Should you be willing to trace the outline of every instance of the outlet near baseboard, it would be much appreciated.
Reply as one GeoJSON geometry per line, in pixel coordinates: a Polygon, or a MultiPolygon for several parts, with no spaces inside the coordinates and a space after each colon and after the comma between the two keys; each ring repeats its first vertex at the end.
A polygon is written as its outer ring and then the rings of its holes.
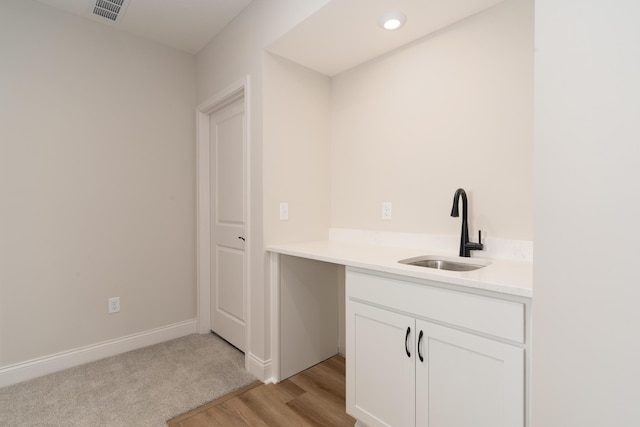
{"type": "Polygon", "coordinates": [[[108,312],[109,314],[116,313],[120,311],[120,298],[118,297],[113,297],[108,299],[108,312]]]}

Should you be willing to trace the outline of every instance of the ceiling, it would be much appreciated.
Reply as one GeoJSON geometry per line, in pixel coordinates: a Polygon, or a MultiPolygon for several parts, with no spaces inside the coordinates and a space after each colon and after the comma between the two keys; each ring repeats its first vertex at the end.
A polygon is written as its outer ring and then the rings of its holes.
{"type": "Polygon", "coordinates": [[[290,31],[268,48],[269,51],[329,76],[333,76],[362,63],[421,38],[452,24],[504,1],[505,0],[333,0],[290,31]],[[394,31],[383,30],[378,24],[378,20],[385,13],[401,11],[407,16],[405,26],[394,31]]]}
{"type": "MultiPolygon", "coordinates": [[[[327,4],[268,47],[269,51],[327,75],[332,76],[407,44],[504,1],[500,0],[329,0],[327,4]],[[407,16],[405,25],[400,30],[390,31],[383,30],[377,23],[381,15],[401,11],[407,16]]],[[[105,0],[110,1],[124,1],[123,12],[116,22],[94,15],[92,11],[96,0],[35,0],[45,4],[184,51],[193,54],[197,53],[211,41],[222,29],[250,4],[252,0],[105,0]]]]}
{"type": "Polygon", "coordinates": [[[199,51],[245,8],[250,4],[252,0],[130,0],[120,19],[116,23],[95,15],[91,12],[95,0],[36,0],[42,3],[115,28],[136,35],[194,54],[199,51]]]}

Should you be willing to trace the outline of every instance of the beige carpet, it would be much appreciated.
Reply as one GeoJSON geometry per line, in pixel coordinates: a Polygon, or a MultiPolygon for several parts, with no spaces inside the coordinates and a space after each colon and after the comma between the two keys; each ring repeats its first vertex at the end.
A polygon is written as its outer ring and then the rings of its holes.
{"type": "Polygon", "coordinates": [[[214,334],[204,335],[193,334],[189,336],[144,348],[0,389],[0,426],[141,426],[166,426],[166,420],[215,399],[256,380],[254,376],[244,370],[244,355],[214,334]]]}

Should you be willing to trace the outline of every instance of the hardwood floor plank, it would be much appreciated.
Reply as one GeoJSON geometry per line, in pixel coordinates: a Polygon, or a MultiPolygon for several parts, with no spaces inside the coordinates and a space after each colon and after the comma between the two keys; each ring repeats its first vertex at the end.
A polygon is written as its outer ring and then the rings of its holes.
{"type": "Polygon", "coordinates": [[[344,359],[335,357],[302,372],[289,379],[307,392],[287,404],[313,426],[353,426],[355,420],[346,413],[345,403],[346,387],[344,373],[344,359]]]}
{"type": "Polygon", "coordinates": [[[344,357],[340,356],[335,356],[329,359],[328,359],[320,364],[315,366],[322,366],[335,372],[339,375],[338,376],[343,378],[346,377],[346,362],[344,357]]]}
{"type": "Polygon", "coordinates": [[[289,407],[286,404],[304,392],[294,395],[282,393],[291,387],[278,387],[287,383],[294,384],[286,380],[278,384],[271,384],[264,387],[259,387],[237,397],[255,413],[263,422],[269,426],[280,426],[284,427],[293,426],[306,426],[305,420],[289,407]]]}
{"type": "Polygon", "coordinates": [[[356,420],[347,414],[346,415],[344,404],[337,403],[332,399],[330,400],[312,393],[308,392],[287,403],[287,406],[293,410],[311,426],[318,427],[352,427],[356,420]]]}
{"type": "Polygon", "coordinates": [[[337,377],[333,371],[321,365],[317,365],[289,379],[303,390],[317,394],[321,394],[338,402],[344,402],[346,398],[346,385],[344,377],[337,377]]]}
{"type": "Polygon", "coordinates": [[[259,381],[256,381],[233,392],[223,396],[213,401],[192,410],[186,413],[173,418],[167,421],[168,427],[183,427],[180,423],[184,420],[191,418],[194,415],[196,415],[211,407],[214,407],[243,393],[256,387],[263,385],[263,383],[259,381]]]}
{"type": "Polygon", "coordinates": [[[334,384],[322,382],[322,378],[319,379],[311,373],[305,373],[290,379],[291,381],[298,385],[308,393],[310,393],[323,399],[332,401],[338,404],[345,403],[345,392],[334,384]]]}
{"type": "Polygon", "coordinates": [[[178,422],[177,426],[182,427],[210,427],[215,425],[213,420],[207,411],[200,413],[200,415],[196,417],[191,417],[184,420],[180,422],[178,422]]]}
{"type": "MultiPolygon", "coordinates": [[[[242,427],[250,426],[259,427],[268,427],[258,416],[239,399],[235,398],[224,402],[206,411],[207,422],[206,426],[242,427]]],[[[184,425],[181,427],[195,427],[197,426],[184,425]]]]}

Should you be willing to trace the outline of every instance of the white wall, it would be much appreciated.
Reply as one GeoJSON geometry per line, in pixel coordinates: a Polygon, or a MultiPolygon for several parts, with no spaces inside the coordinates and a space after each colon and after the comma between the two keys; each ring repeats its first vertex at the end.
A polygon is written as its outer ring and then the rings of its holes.
{"type": "Polygon", "coordinates": [[[277,210],[278,206],[263,206],[263,179],[270,179],[263,174],[263,79],[265,55],[265,48],[275,40],[306,17],[328,2],[328,0],[255,0],[240,14],[197,55],[197,63],[198,101],[202,102],[212,97],[245,75],[249,75],[251,80],[250,109],[250,142],[251,158],[250,165],[251,183],[250,219],[251,227],[251,269],[249,326],[250,334],[248,348],[250,355],[268,364],[270,355],[269,328],[269,290],[264,276],[268,275],[264,247],[263,233],[269,233],[263,229],[263,211],[277,210]]]}
{"type": "Polygon", "coordinates": [[[459,186],[465,188],[470,200],[470,222],[474,235],[480,227],[488,236],[516,240],[532,240],[533,124],[533,0],[509,0],[504,3],[440,31],[428,37],[332,78],[331,181],[331,227],[452,235],[459,233],[460,220],[449,217],[454,193],[459,186]],[[381,221],[381,204],[385,200],[393,203],[393,221],[381,221]]]}
{"type": "Polygon", "coordinates": [[[331,82],[328,77],[279,57],[266,53],[264,65],[264,124],[263,128],[264,170],[263,176],[264,194],[264,237],[266,245],[304,241],[327,240],[330,223],[330,127],[331,82]],[[279,202],[287,202],[289,206],[289,219],[285,221],[279,219],[279,202]]]}
{"type": "Polygon", "coordinates": [[[195,61],[194,57],[30,1],[2,0],[0,7],[0,52],[2,56],[0,95],[0,367],[192,319],[196,317],[195,290],[195,61]],[[107,298],[115,296],[121,297],[121,313],[107,315],[107,298]]]}
{"type": "Polygon", "coordinates": [[[536,257],[534,265],[533,343],[533,427],[576,426],[636,426],[640,417],[640,374],[638,333],[640,322],[640,272],[637,268],[639,251],[637,227],[640,214],[640,173],[638,167],[640,156],[640,28],[636,19],[640,14],[640,3],[634,0],[536,0],[536,52],[535,231],[536,257]]]}

